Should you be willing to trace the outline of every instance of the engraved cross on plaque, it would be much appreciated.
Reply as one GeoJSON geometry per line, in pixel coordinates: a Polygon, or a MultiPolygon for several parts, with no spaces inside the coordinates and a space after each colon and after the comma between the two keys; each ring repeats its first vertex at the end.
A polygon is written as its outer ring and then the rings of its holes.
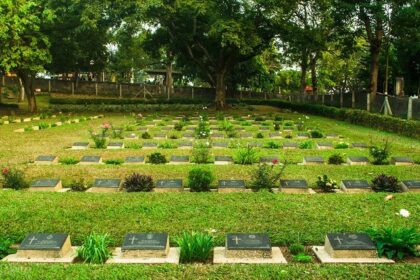
{"type": "Polygon", "coordinates": [[[30,241],[29,245],[32,245],[33,242],[37,240],[34,236],[28,241],[30,241]]]}
{"type": "Polygon", "coordinates": [[[337,236],[337,237],[333,239],[337,241],[338,241],[341,246],[342,242],[342,239],[341,239],[337,236]]]}
{"type": "Polygon", "coordinates": [[[239,239],[238,236],[236,236],[231,240],[235,241],[236,245],[238,245],[239,241],[241,241],[240,237],[239,239]]]}
{"type": "Polygon", "coordinates": [[[134,235],[131,239],[130,237],[131,243],[132,246],[137,239],[136,239],[134,235]]]}

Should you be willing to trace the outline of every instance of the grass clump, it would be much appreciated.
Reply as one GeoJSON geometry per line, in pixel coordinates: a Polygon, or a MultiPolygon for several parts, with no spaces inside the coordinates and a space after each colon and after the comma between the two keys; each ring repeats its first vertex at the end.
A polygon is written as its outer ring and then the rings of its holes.
{"type": "Polygon", "coordinates": [[[183,263],[207,262],[211,256],[214,245],[213,237],[209,234],[196,232],[184,232],[181,237],[178,238],[176,242],[180,248],[180,261],[183,263]]]}
{"type": "Polygon", "coordinates": [[[111,253],[109,249],[109,245],[110,241],[107,234],[104,235],[93,233],[86,237],[82,246],[77,249],[77,256],[85,263],[97,264],[101,264],[106,263],[107,259],[111,257],[111,253]]]}

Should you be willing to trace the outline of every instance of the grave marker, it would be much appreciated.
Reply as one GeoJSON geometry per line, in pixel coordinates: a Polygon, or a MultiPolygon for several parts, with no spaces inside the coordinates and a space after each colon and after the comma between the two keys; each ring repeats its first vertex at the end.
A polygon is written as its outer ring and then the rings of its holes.
{"type": "Polygon", "coordinates": [[[58,157],[57,157],[53,155],[39,155],[35,160],[35,164],[47,165],[52,164],[58,163],[58,157]]]}
{"type": "Polygon", "coordinates": [[[364,143],[352,143],[352,147],[355,148],[368,148],[368,145],[364,143]]]}
{"type": "Polygon", "coordinates": [[[192,149],[193,147],[193,143],[191,142],[181,142],[180,144],[179,142],[178,149],[192,149]]]}
{"type": "Polygon", "coordinates": [[[280,180],[280,188],[282,192],[289,193],[308,193],[308,185],[306,180],[280,180]]]}
{"type": "Polygon", "coordinates": [[[220,142],[214,142],[212,145],[212,147],[217,149],[218,148],[226,148],[228,147],[228,143],[220,142]]]}
{"type": "Polygon", "coordinates": [[[311,136],[307,133],[298,133],[297,136],[298,139],[307,139],[311,136]]]}
{"type": "Polygon", "coordinates": [[[111,142],[107,145],[107,149],[114,149],[112,150],[119,149],[124,149],[124,143],[118,142],[111,142]]]}
{"type": "Polygon", "coordinates": [[[102,163],[102,158],[99,156],[83,156],[80,161],[79,164],[83,165],[98,164],[102,163]]]}
{"type": "Polygon", "coordinates": [[[145,162],[145,157],[143,156],[129,156],[125,158],[125,164],[144,164],[145,162]]]}
{"type": "Polygon", "coordinates": [[[156,143],[145,142],[144,144],[143,142],[142,148],[145,149],[154,149],[158,147],[158,144],[156,143]]]}
{"type": "Polygon", "coordinates": [[[281,137],[281,136],[280,132],[276,132],[272,133],[269,133],[269,138],[274,139],[280,139],[281,137]]]}
{"type": "Polygon", "coordinates": [[[87,142],[77,142],[73,144],[72,147],[73,150],[85,150],[89,148],[89,143],[87,142]]]}
{"type": "Polygon", "coordinates": [[[95,179],[93,186],[87,191],[90,192],[102,192],[106,193],[111,192],[116,192],[120,191],[122,182],[121,181],[120,179],[95,179]]]}
{"type": "Polygon", "coordinates": [[[222,165],[233,164],[233,158],[230,156],[215,156],[215,164],[218,165],[222,165]]]}
{"type": "Polygon", "coordinates": [[[320,165],[324,164],[324,160],[323,157],[315,156],[306,156],[308,157],[304,157],[304,165],[320,165]]]}
{"type": "Polygon", "coordinates": [[[404,191],[416,192],[420,192],[420,180],[404,180],[403,182],[402,180],[401,186],[404,191]]]}
{"type": "Polygon", "coordinates": [[[246,190],[245,185],[245,181],[243,180],[219,180],[218,183],[218,192],[225,193],[238,192],[242,192],[246,190]]]}
{"type": "Polygon", "coordinates": [[[329,150],[334,148],[332,143],[326,142],[319,142],[315,145],[317,145],[317,149],[322,150],[329,150]]]}
{"type": "Polygon", "coordinates": [[[391,159],[391,163],[398,166],[404,166],[413,165],[414,163],[414,162],[411,158],[407,157],[392,157],[391,159]]]}
{"type": "Polygon", "coordinates": [[[369,182],[365,180],[343,180],[341,183],[341,189],[345,192],[353,193],[366,192],[370,192],[371,190],[371,188],[369,182]]]}
{"type": "Polygon", "coordinates": [[[347,161],[351,165],[368,165],[369,161],[370,160],[366,157],[360,156],[350,156],[347,161]]]}
{"type": "Polygon", "coordinates": [[[62,184],[61,180],[57,179],[38,179],[36,180],[35,180],[30,184],[29,191],[45,191],[54,192],[58,191],[62,189],[62,184]]]}
{"type": "Polygon", "coordinates": [[[283,143],[283,149],[297,149],[298,145],[297,143],[291,142],[285,142],[287,143],[283,143]]]}
{"type": "Polygon", "coordinates": [[[154,192],[183,192],[183,183],[182,179],[173,179],[171,180],[158,180],[156,183],[156,187],[154,188],[154,192]]]}
{"type": "Polygon", "coordinates": [[[189,161],[189,156],[171,156],[170,160],[170,164],[187,164],[191,161],[189,161]]]}

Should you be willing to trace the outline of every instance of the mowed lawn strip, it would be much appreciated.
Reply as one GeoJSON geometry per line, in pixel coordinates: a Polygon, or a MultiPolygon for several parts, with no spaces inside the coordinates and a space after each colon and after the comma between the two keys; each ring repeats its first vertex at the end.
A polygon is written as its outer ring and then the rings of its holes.
{"type": "Polygon", "coordinates": [[[123,193],[103,194],[81,193],[36,193],[9,191],[0,191],[0,236],[11,238],[18,242],[31,232],[64,232],[70,234],[74,244],[81,244],[82,240],[91,232],[108,233],[112,239],[112,245],[121,245],[124,234],[131,232],[169,232],[172,241],[184,231],[215,231],[216,244],[224,245],[224,234],[231,232],[267,232],[275,245],[289,244],[298,240],[310,245],[323,244],[326,232],[349,232],[362,231],[370,227],[417,227],[420,223],[420,195],[407,193],[396,194],[394,200],[384,201],[386,194],[340,194],[294,195],[263,193],[243,193],[229,194],[207,193],[157,193],[133,194],[123,193]],[[397,215],[400,209],[407,209],[412,214],[408,219],[397,215]]]}

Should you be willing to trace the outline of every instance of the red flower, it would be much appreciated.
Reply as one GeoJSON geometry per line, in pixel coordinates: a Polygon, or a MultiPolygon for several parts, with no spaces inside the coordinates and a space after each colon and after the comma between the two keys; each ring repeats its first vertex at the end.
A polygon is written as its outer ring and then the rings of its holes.
{"type": "Polygon", "coordinates": [[[279,163],[280,162],[276,159],[275,158],[272,162],[273,165],[275,165],[279,163]]]}
{"type": "Polygon", "coordinates": [[[7,168],[3,168],[2,171],[2,175],[6,176],[6,174],[7,176],[10,170],[7,168]]]}

